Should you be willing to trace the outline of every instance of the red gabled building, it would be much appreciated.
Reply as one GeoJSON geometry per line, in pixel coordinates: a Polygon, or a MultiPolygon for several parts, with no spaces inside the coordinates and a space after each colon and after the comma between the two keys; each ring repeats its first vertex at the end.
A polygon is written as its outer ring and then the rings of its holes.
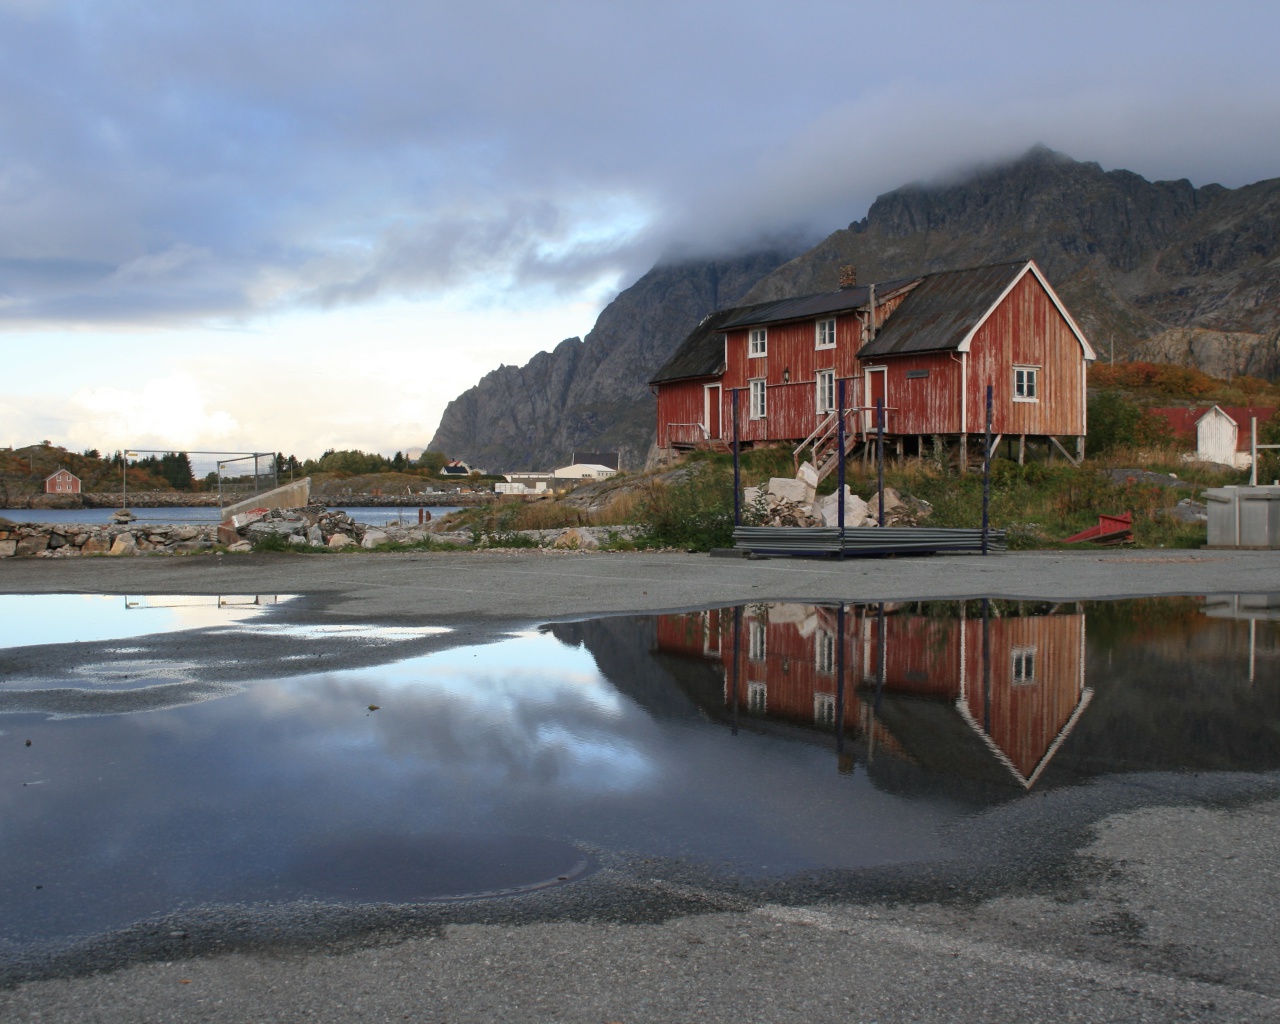
{"type": "Polygon", "coordinates": [[[763,442],[803,443],[832,430],[841,383],[845,390],[846,429],[856,442],[876,430],[876,409],[882,405],[885,435],[899,452],[922,453],[932,437],[964,447],[970,436],[984,432],[986,387],[993,390],[992,432],[999,437],[1038,441],[1079,458],[1086,434],[1085,371],[1095,352],[1034,262],[1024,260],[867,285],[856,285],[847,267],[844,286],[832,292],[720,311],[703,320],[651,382],[658,399],[658,446],[670,450],[728,443],[733,436],[731,391],[739,392],[738,438],[747,445],[763,442]]]}
{"type": "Polygon", "coordinates": [[[56,494],[75,494],[81,492],[81,479],[67,469],[60,467],[59,469],[45,478],[44,483],[45,493],[56,494]]]}

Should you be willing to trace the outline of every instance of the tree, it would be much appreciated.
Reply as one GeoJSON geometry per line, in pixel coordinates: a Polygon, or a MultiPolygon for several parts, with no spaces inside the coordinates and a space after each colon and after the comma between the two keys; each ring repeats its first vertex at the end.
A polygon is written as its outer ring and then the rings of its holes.
{"type": "Polygon", "coordinates": [[[1090,397],[1087,411],[1089,431],[1088,438],[1089,451],[1095,455],[1104,453],[1125,444],[1150,444],[1161,437],[1161,422],[1118,391],[1104,391],[1090,397]]]}
{"type": "Polygon", "coordinates": [[[434,451],[424,451],[417,461],[417,465],[421,468],[427,469],[433,475],[438,475],[448,461],[448,457],[445,453],[434,451]]]}
{"type": "Polygon", "coordinates": [[[168,452],[159,461],[158,472],[171,486],[178,490],[195,490],[195,482],[192,468],[187,452],[168,452]]]}

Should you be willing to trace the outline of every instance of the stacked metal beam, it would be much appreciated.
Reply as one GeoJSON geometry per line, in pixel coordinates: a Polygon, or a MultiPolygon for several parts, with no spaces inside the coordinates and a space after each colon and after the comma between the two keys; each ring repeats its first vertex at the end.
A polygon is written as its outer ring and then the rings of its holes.
{"type": "MultiPolygon", "coordinates": [[[[922,554],[942,552],[981,552],[983,530],[918,527],[850,528],[843,531],[831,528],[779,527],[739,527],[734,530],[735,548],[761,554],[802,555],[824,554],[849,556],[895,554],[922,554]]],[[[1004,531],[988,530],[988,551],[1003,552],[1008,548],[1004,531]]]]}

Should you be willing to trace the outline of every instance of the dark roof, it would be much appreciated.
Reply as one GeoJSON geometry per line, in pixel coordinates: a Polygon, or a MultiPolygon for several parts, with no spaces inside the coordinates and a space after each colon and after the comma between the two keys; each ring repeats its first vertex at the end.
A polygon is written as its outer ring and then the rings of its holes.
{"type": "Polygon", "coordinates": [[[859,358],[878,357],[928,351],[955,350],[976,326],[983,316],[1029,263],[1025,260],[926,275],[887,320],[883,329],[857,353],[859,358]]]}
{"type": "MultiPolygon", "coordinates": [[[[721,325],[724,331],[793,320],[805,319],[821,315],[865,308],[870,300],[870,286],[862,285],[817,294],[774,301],[746,308],[737,316],[721,325]]],[[[920,278],[905,278],[877,284],[877,304],[898,291],[917,282],[920,278]]]]}
{"type": "Polygon", "coordinates": [[[570,465],[588,464],[604,466],[616,470],[620,470],[620,452],[581,452],[573,450],[570,465]]]}
{"type": "Polygon", "coordinates": [[[689,334],[666,363],[660,368],[649,383],[653,384],[683,379],[720,375],[724,370],[724,324],[736,316],[753,307],[734,307],[711,313],[689,334]]]}

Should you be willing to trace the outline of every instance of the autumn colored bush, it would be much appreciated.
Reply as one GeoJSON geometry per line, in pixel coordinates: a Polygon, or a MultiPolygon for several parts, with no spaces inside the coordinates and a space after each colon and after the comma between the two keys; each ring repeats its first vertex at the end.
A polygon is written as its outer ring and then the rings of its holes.
{"type": "MultiPolygon", "coordinates": [[[[1115,365],[1094,365],[1088,371],[1088,383],[1091,388],[1142,391],[1168,396],[1195,399],[1203,398],[1217,391],[1225,383],[1199,370],[1175,364],[1153,363],[1140,361],[1115,365]]],[[[1262,388],[1266,387],[1265,382],[1258,381],[1262,388]]]]}

